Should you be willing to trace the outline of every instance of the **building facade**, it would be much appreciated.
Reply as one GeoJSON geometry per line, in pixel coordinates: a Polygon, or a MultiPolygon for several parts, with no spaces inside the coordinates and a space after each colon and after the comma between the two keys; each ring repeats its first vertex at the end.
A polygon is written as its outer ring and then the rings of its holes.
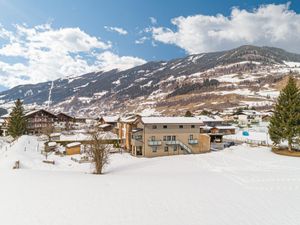
{"type": "Polygon", "coordinates": [[[208,152],[210,151],[210,137],[206,134],[200,134],[200,127],[202,123],[199,119],[192,117],[142,117],[137,124],[136,128],[132,129],[131,135],[132,135],[130,151],[132,155],[139,156],[149,157],[164,156],[184,154],[194,154],[208,152]]]}
{"type": "Polygon", "coordinates": [[[36,134],[38,135],[43,134],[49,132],[53,132],[52,129],[54,129],[54,124],[57,120],[57,116],[45,110],[41,109],[40,110],[36,110],[29,112],[25,114],[25,117],[27,121],[27,133],[30,134],[36,134]]]}
{"type": "Polygon", "coordinates": [[[74,128],[75,119],[71,116],[68,115],[64,113],[60,113],[56,115],[57,117],[56,124],[55,122],[56,127],[57,127],[63,130],[69,130],[74,128]]]}

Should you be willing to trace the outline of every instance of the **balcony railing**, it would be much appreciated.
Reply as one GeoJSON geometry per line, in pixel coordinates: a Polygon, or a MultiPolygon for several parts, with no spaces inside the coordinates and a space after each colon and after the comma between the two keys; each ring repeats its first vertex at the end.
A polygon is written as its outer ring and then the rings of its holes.
{"type": "Polygon", "coordinates": [[[162,141],[160,140],[149,140],[148,143],[149,146],[158,146],[162,144],[162,141]]]}
{"type": "Polygon", "coordinates": [[[190,139],[189,138],[188,143],[192,145],[197,144],[198,144],[198,140],[196,139],[190,139]]]}
{"type": "Polygon", "coordinates": [[[178,145],[179,143],[179,142],[175,140],[169,140],[171,141],[166,141],[164,142],[168,145],[178,145]]]}

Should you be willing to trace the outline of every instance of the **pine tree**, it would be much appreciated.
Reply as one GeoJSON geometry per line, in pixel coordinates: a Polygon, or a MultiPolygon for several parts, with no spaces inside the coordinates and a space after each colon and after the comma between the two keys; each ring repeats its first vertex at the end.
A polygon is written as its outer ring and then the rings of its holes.
{"type": "Polygon", "coordinates": [[[185,117],[193,117],[193,114],[188,110],[187,112],[186,110],[185,117]]]}
{"type": "Polygon", "coordinates": [[[10,114],[10,118],[8,126],[8,133],[14,138],[18,137],[24,134],[26,130],[26,120],[24,116],[24,112],[23,103],[22,103],[19,98],[15,103],[15,105],[11,113],[10,114]]]}
{"type": "Polygon", "coordinates": [[[287,84],[283,90],[281,91],[274,109],[274,113],[270,120],[269,131],[270,137],[273,142],[277,145],[284,141],[288,141],[288,150],[292,152],[292,145],[295,141],[295,139],[299,137],[300,131],[300,92],[297,86],[295,79],[291,76],[290,76],[287,84]]]}

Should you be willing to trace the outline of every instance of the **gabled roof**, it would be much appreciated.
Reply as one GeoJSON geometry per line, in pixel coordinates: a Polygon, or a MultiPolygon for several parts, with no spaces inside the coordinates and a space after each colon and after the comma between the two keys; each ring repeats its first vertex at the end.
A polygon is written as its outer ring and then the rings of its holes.
{"type": "Polygon", "coordinates": [[[103,116],[102,119],[107,123],[114,123],[118,122],[119,118],[118,116],[103,116]]]}
{"type": "Polygon", "coordinates": [[[197,124],[201,125],[202,123],[203,122],[195,117],[142,117],[141,119],[142,123],[147,124],[197,124]]]}
{"type": "Polygon", "coordinates": [[[105,128],[113,126],[110,124],[102,124],[98,126],[100,127],[98,128],[105,128]]]}
{"type": "Polygon", "coordinates": [[[69,118],[73,119],[73,117],[65,113],[61,112],[56,115],[57,116],[62,115],[69,118]]]}
{"type": "Polygon", "coordinates": [[[213,116],[199,115],[201,116],[196,116],[196,118],[197,118],[204,122],[223,122],[224,120],[219,116],[213,116]]]}
{"type": "Polygon", "coordinates": [[[134,122],[139,118],[141,117],[138,115],[130,115],[120,118],[120,121],[123,122],[128,123],[133,123],[134,122]]]}
{"type": "Polygon", "coordinates": [[[26,117],[30,116],[41,111],[50,115],[54,117],[58,117],[56,115],[50,112],[43,109],[38,109],[40,110],[34,110],[29,112],[25,114],[25,118],[26,117]]]}

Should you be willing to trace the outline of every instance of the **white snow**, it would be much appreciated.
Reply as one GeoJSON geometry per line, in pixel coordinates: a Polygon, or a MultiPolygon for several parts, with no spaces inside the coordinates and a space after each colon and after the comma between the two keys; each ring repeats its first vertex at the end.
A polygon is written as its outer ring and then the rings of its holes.
{"type": "Polygon", "coordinates": [[[82,144],[79,142],[74,142],[67,144],[66,147],[71,148],[72,147],[79,146],[82,144]]]}
{"type": "Polygon", "coordinates": [[[9,151],[0,150],[0,163],[1,167],[0,178],[0,224],[7,225],[51,225],[55,224],[72,225],[80,225],[84,224],[93,225],[103,224],[108,225],[180,225],[184,224],[193,225],[203,224],[208,225],[296,225],[300,220],[300,216],[298,212],[300,199],[300,167],[298,158],[280,156],[271,153],[269,148],[263,147],[251,148],[247,145],[237,146],[221,151],[204,154],[154,158],[150,159],[142,158],[135,158],[125,153],[112,155],[109,166],[105,170],[106,174],[99,176],[90,174],[90,164],[78,164],[70,160],[70,157],[51,156],[55,161],[55,165],[42,163],[43,156],[34,150],[37,143],[33,137],[23,137],[9,151]],[[19,159],[21,163],[21,169],[12,171],[10,167],[2,169],[10,159],[19,159]],[[24,146],[32,146],[32,151],[23,151],[24,146]]]}
{"type": "Polygon", "coordinates": [[[247,89],[234,89],[236,90],[228,91],[220,91],[219,93],[222,95],[232,94],[236,94],[245,96],[249,96],[254,94],[251,90],[247,89]]]}
{"type": "Polygon", "coordinates": [[[25,96],[29,96],[33,95],[33,93],[32,89],[28,90],[24,95],[25,96]]]}
{"type": "Polygon", "coordinates": [[[290,67],[300,67],[300,62],[296,62],[284,61],[285,64],[290,67]]]}
{"type": "Polygon", "coordinates": [[[202,124],[202,121],[197,118],[193,117],[142,117],[141,119],[144,124],[202,124]]]}

